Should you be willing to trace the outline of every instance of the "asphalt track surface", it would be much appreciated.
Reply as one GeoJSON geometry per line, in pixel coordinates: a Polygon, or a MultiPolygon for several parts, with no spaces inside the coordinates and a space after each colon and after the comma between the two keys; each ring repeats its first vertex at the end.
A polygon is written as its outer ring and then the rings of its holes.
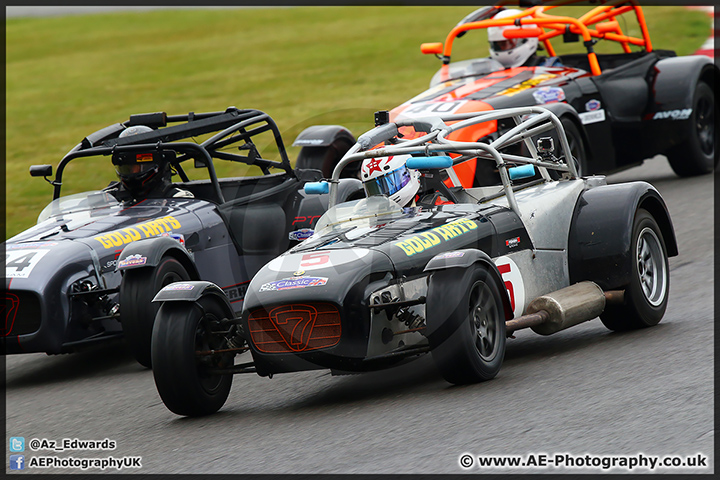
{"type": "MultiPolygon", "coordinates": [[[[656,469],[654,473],[714,473],[714,366],[713,362],[714,308],[713,175],[681,179],[673,174],[663,156],[654,158],[643,165],[609,177],[609,182],[647,180],[657,186],[669,206],[681,254],[670,259],[671,291],[666,316],[657,327],[625,333],[611,333],[597,319],[545,338],[525,329],[509,340],[504,365],[495,380],[472,386],[453,387],[442,379],[428,356],[388,371],[349,376],[334,376],[322,371],[282,374],[271,379],[238,374],[225,407],[214,416],[192,419],[178,417],[165,408],[157,393],[151,373],[134,362],[121,343],[69,355],[30,354],[6,357],[7,435],[26,438],[26,462],[41,456],[92,458],[141,456],[142,469],[130,473],[469,473],[605,473],[603,469],[559,469],[547,467],[461,469],[460,455],[530,455],[566,453],[578,457],[587,455],[708,456],[706,468],[656,469]],[[118,446],[112,451],[30,451],[30,439],[65,440],[114,440],[118,446]]],[[[80,469],[32,469],[33,473],[80,473],[80,469]]],[[[613,470],[609,473],[651,473],[650,469],[613,470]]]]}

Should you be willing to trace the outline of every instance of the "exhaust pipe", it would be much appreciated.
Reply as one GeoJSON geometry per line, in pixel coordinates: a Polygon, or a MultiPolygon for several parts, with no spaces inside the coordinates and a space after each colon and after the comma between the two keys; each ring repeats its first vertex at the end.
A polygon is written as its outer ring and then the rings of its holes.
{"type": "Polygon", "coordinates": [[[506,329],[509,335],[514,331],[523,328],[531,327],[534,332],[543,335],[549,335],[594,318],[600,315],[606,307],[606,296],[602,289],[594,283],[589,281],[584,281],[534,299],[527,307],[527,314],[516,319],[506,322],[506,329]]]}

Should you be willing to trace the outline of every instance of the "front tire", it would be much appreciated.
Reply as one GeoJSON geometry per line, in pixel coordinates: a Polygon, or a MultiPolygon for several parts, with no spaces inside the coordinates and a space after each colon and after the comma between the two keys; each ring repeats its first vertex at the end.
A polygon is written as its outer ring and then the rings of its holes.
{"type": "Polygon", "coordinates": [[[626,287],[624,303],[620,305],[608,305],[600,317],[604,325],[613,331],[619,331],[635,329],[653,326],[660,322],[666,310],[669,293],[669,273],[668,258],[665,243],[657,223],[650,213],[643,209],[639,209],[636,214],[633,228],[631,252],[632,266],[630,284],[626,287]]]}
{"type": "Polygon", "coordinates": [[[152,351],[153,375],[158,392],[162,400],[169,410],[179,415],[190,416],[200,416],[215,413],[223,406],[229,394],[232,383],[232,374],[208,373],[209,368],[224,368],[232,366],[234,361],[234,354],[221,354],[198,356],[195,352],[228,349],[227,342],[221,334],[215,332],[219,321],[228,315],[219,299],[206,296],[191,304],[186,302],[165,302],[158,312],[152,335],[152,351]]]}
{"type": "Polygon", "coordinates": [[[686,140],[681,144],[671,148],[665,153],[673,170],[678,176],[685,177],[710,173],[718,163],[718,154],[716,147],[715,115],[718,108],[714,101],[714,93],[712,89],[707,83],[700,81],[696,87],[693,98],[693,109],[690,122],[690,129],[686,140]]]}
{"type": "Polygon", "coordinates": [[[123,274],[120,291],[121,321],[125,338],[134,357],[141,365],[151,368],[151,338],[153,326],[159,305],[151,302],[155,295],[164,287],[171,283],[190,279],[189,275],[181,263],[172,257],[163,257],[158,265],[153,268],[144,268],[129,270],[123,274]]]}
{"type": "Polygon", "coordinates": [[[435,333],[429,336],[432,357],[443,377],[449,382],[455,384],[469,384],[488,380],[496,376],[503,362],[506,339],[505,316],[499,289],[486,267],[475,264],[460,276],[457,268],[435,272],[430,279],[427,297],[427,316],[428,330],[435,333]],[[460,299],[454,307],[448,306],[448,300],[453,297],[452,291],[460,293],[460,299]]]}

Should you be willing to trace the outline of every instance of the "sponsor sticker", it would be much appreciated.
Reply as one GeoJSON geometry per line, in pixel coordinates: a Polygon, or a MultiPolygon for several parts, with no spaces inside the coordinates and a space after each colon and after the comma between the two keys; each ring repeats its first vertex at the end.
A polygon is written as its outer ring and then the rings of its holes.
{"type": "Polygon", "coordinates": [[[5,250],[27,249],[35,249],[39,248],[56,246],[59,243],[55,242],[31,242],[29,243],[22,243],[6,245],[5,250]]]}
{"type": "Polygon", "coordinates": [[[129,256],[122,260],[118,261],[117,265],[118,269],[135,266],[145,265],[147,261],[147,257],[142,256],[139,254],[135,254],[129,256]]]}
{"type": "Polygon", "coordinates": [[[288,278],[263,284],[259,290],[260,292],[269,291],[281,291],[285,290],[318,286],[322,286],[327,284],[329,278],[323,277],[308,277],[303,276],[299,277],[288,278]]]}
{"type": "Polygon", "coordinates": [[[678,109],[666,111],[656,112],[652,118],[654,120],[668,119],[675,120],[685,120],[689,118],[692,113],[692,108],[688,109],[678,109]]]}
{"type": "Polygon", "coordinates": [[[468,219],[462,218],[457,220],[421,233],[399,242],[393,244],[402,249],[408,257],[415,254],[434,247],[446,241],[466,233],[477,228],[477,223],[468,219]]]}
{"type": "Polygon", "coordinates": [[[509,248],[513,248],[519,245],[521,240],[520,237],[514,237],[516,238],[507,239],[505,242],[507,247],[509,248]]]}
{"type": "Polygon", "coordinates": [[[182,234],[178,234],[170,232],[171,233],[164,233],[159,236],[164,236],[172,238],[178,241],[181,245],[185,246],[185,242],[184,235],[182,234]]]}
{"type": "Polygon", "coordinates": [[[300,146],[304,145],[313,146],[321,145],[326,141],[322,139],[299,139],[294,142],[295,145],[300,146]]]}
{"type": "Polygon", "coordinates": [[[146,222],[100,236],[94,237],[94,239],[101,243],[105,249],[123,246],[137,240],[158,236],[165,233],[172,234],[172,230],[181,228],[182,226],[180,222],[172,216],[166,216],[152,221],[146,222]]]}
{"type": "Polygon", "coordinates": [[[47,254],[50,250],[42,250],[29,250],[7,251],[5,255],[6,278],[28,278],[36,265],[37,265],[41,258],[47,254]]]}
{"type": "Polygon", "coordinates": [[[454,251],[456,252],[447,252],[436,256],[435,259],[441,259],[456,258],[464,256],[464,252],[454,251]]]}
{"type": "Polygon", "coordinates": [[[514,87],[509,88],[502,91],[495,95],[499,95],[512,96],[520,92],[530,88],[543,82],[559,76],[554,74],[540,74],[530,79],[525,81],[514,87]]]}
{"type": "Polygon", "coordinates": [[[293,231],[289,233],[289,240],[301,241],[305,240],[310,237],[314,234],[314,230],[305,228],[299,230],[293,231]]]}
{"type": "Polygon", "coordinates": [[[194,289],[194,285],[183,283],[173,283],[163,288],[163,290],[168,291],[189,291],[194,289]]]}
{"type": "Polygon", "coordinates": [[[594,110],[596,111],[578,113],[579,118],[580,117],[582,124],[589,124],[594,123],[601,122],[605,120],[605,114],[604,109],[594,110]]]}
{"type": "Polygon", "coordinates": [[[586,111],[595,111],[600,109],[601,107],[601,103],[599,100],[595,99],[590,99],[585,105],[586,111]]]}
{"type": "Polygon", "coordinates": [[[537,104],[543,104],[559,102],[565,100],[565,93],[563,89],[559,87],[540,87],[533,92],[533,97],[537,104]]]}

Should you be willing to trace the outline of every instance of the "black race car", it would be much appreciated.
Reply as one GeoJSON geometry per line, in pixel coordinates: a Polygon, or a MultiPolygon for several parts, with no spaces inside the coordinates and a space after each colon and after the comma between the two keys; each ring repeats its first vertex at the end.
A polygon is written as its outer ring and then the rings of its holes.
{"type": "MultiPolygon", "coordinates": [[[[665,313],[669,290],[668,257],[678,254],[673,228],[665,203],[655,188],[646,182],[607,185],[603,176],[578,177],[561,120],[543,107],[525,107],[487,112],[427,117],[388,123],[378,114],[378,127],[361,136],[336,167],[331,182],[307,183],[305,191],[330,192],[330,208],[321,218],[312,237],[265,265],[248,284],[242,315],[235,313],[224,290],[208,282],[176,282],[162,289],[154,300],[161,303],[152,336],[153,375],[161,398],[170,410],[180,415],[204,415],[218,410],[226,401],[234,374],[254,372],[262,376],[312,369],[328,369],[334,373],[360,372],[385,368],[429,352],[447,381],[460,384],[492,379],[501,368],[507,335],[528,326],[545,336],[599,316],[608,329],[621,330],[657,325],[665,313]],[[404,208],[380,194],[340,204],[339,172],[351,163],[367,159],[380,169],[395,156],[406,154],[405,167],[422,173],[416,205],[404,208]],[[451,167],[470,161],[487,162],[500,172],[500,183],[466,190],[457,181],[451,167]],[[507,120],[517,124],[491,143],[450,140],[459,130],[507,120]],[[531,156],[513,154],[518,143],[524,143],[531,156]],[[398,133],[408,128],[417,134],[409,137],[398,133]]],[[[388,170],[387,180],[411,176],[388,170]]]]}
{"type": "MultiPolygon", "coordinates": [[[[303,169],[292,169],[279,130],[270,116],[258,110],[229,107],[226,111],[169,116],[164,113],[132,115],[128,121],[111,125],[86,137],[61,160],[52,181],[52,165],[31,166],[31,175],[45,177],[54,187],[53,201],[40,214],[37,225],[8,240],[3,247],[6,253],[6,316],[3,347],[4,353],[45,352],[52,354],[69,352],[83,346],[125,336],[138,362],[150,366],[150,336],[157,307],[150,302],[161,287],[178,280],[209,280],[222,287],[234,312],[240,313],[248,282],[263,264],[309,236],[316,221],[327,208],[328,197],[311,197],[303,192],[304,183],[322,178],[325,157],[344,152],[330,151],[353,136],[346,130],[333,126],[314,127],[300,135],[314,147],[301,150],[298,160],[303,169]],[[159,159],[169,164],[176,181],[155,198],[133,198],[117,184],[104,189],[61,197],[67,164],[107,155],[107,167],[130,160],[130,167],[159,159]],[[231,163],[256,166],[260,176],[218,178],[216,167],[234,168],[231,163]],[[262,159],[255,142],[269,141],[280,160],[262,159]],[[140,126],[140,133],[127,137],[122,133],[140,126]]],[[[358,179],[341,179],[342,196],[364,195],[358,179]]]]}
{"type": "MultiPolygon", "coordinates": [[[[574,155],[583,174],[606,173],[636,165],[657,154],[666,155],[674,171],[682,176],[710,173],[718,162],[715,120],[718,108],[714,98],[720,72],[709,57],[697,55],[677,56],[674,51],[654,49],[641,8],[635,1],[601,2],[588,8],[586,2],[562,2],[563,12],[556,14],[559,5],[547,5],[540,2],[520,2],[532,6],[525,9],[512,8],[511,1],[481,8],[469,14],[450,31],[444,43],[426,43],[421,46],[422,53],[436,55],[443,63],[430,82],[430,88],[392,110],[391,120],[439,114],[477,112],[521,106],[540,105],[553,111],[562,121],[574,155]],[[493,57],[453,61],[454,44],[470,42],[493,31],[501,33],[502,43],[534,42],[543,53],[531,56],[520,65],[502,63],[504,52],[500,51],[493,57]],[[556,55],[554,41],[577,45],[580,53],[556,55]],[[616,46],[617,53],[596,53],[597,42],[616,46]]],[[[511,121],[499,121],[455,132],[453,138],[465,141],[491,141],[514,126],[511,121]]],[[[467,161],[455,170],[465,188],[487,184],[491,166],[467,161]]]]}

